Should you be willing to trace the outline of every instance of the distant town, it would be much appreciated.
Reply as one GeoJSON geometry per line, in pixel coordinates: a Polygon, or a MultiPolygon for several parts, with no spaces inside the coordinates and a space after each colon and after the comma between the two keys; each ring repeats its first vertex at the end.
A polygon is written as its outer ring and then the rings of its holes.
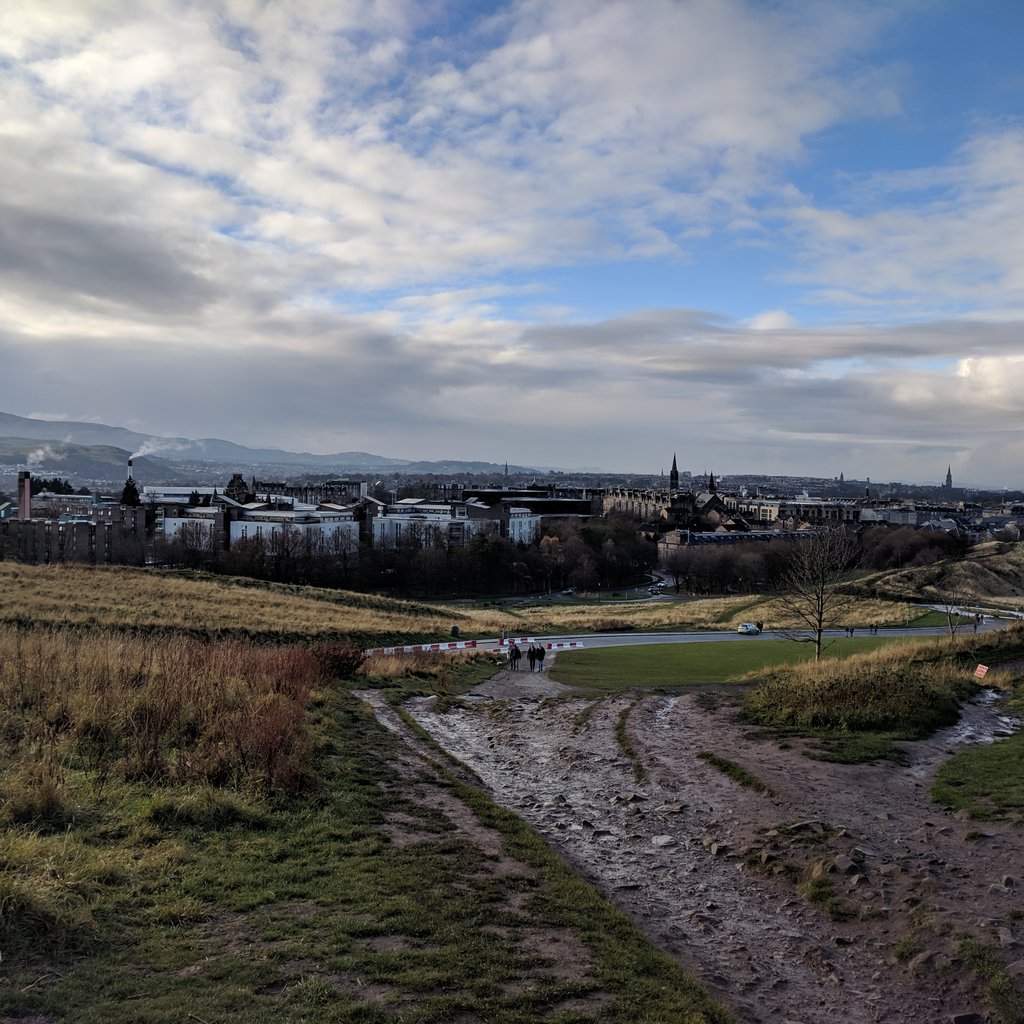
{"type": "Polygon", "coordinates": [[[283,581],[405,594],[548,593],[566,588],[589,590],[637,585],[656,570],[671,576],[677,588],[700,593],[769,585],[778,556],[765,553],[832,527],[861,537],[877,566],[919,564],[988,540],[1020,541],[1024,520],[1024,499],[1020,493],[989,494],[958,489],[948,466],[943,484],[927,487],[846,479],[842,473],[830,480],[761,476],[716,477],[713,472],[680,471],[674,454],[667,474],[653,476],[530,474],[505,467],[487,475],[401,474],[341,479],[307,474],[273,481],[233,472],[220,483],[139,484],[132,458],[124,466],[124,485],[107,492],[18,470],[15,495],[0,496],[0,558],[33,564],[78,563],[189,567],[283,581]],[[737,552],[743,550],[746,564],[737,569],[737,552]]]}

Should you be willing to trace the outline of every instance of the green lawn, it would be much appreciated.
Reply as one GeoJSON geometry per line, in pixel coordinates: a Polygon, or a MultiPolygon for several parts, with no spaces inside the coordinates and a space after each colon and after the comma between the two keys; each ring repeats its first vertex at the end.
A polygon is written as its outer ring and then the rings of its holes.
{"type": "MultiPolygon", "coordinates": [[[[728,681],[758,669],[812,659],[814,645],[752,638],[743,640],[698,643],[642,645],[560,652],[550,674],[553,679],[566,685],[608,691],[637,686],[676,686],[728,681]]],[[[837,639],[828,647],[824,657],[843,657],[875,649],[900,638],[879,636],[837,639]]]]}

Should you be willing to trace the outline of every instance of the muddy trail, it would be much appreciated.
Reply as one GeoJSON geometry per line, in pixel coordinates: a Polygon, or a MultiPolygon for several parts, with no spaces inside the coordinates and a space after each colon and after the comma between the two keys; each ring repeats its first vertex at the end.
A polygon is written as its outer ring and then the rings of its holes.
{"type": "Polygon", "coordinates": [[[469,695],[464,706],[439,715],[430,699],[412,702],[411,713],[446,750],[477,773],[497,801],[529,821],[561,855],[747,1022],[782,1024],[994,1022],[973,974],[955,958],[957,939],[969,935],[1000,948],[1022,970],[1024,841],[1019,825],[963,821],[929,801],[928,786],[936,766],[963,744],[996,736],[1009,725],[992,699],[970,703],[959,726],[907,747],[910,763],[846,766],[809,759],[799,748],[752,737],[730,698],[624,694],[596,700],[576,696],[539,674],[502,672],[469,695]],[[768,788],[763,794],[744,787],[697,755],[722,756],[746,769],[768,788]]]}

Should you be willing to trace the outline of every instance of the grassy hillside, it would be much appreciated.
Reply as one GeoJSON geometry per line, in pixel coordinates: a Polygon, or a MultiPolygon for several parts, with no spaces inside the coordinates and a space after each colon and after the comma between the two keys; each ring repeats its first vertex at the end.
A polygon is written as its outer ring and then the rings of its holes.
{"type": "Polygon", "coordinates": [[[913,601],[934,601],[944,593],[956,591],[983,599],[987,605],[1016,610],[1024,606],[1024,543],[990,542],[971,549],[963,560],[943,560],[932,565],[880,572],[865,577],[858,582],[858,590],[866,595],[913,601]]]}
{"type": "MultiPolygon", "coordinates": [[[[686,601],[641,601],[611,605],[540,602],[533,606],[473,609],[462,606],[430,605],[356,593],[277,584],[191,572],[169,572],[126,567],[30,566],[0,561],[0,623],[67,625],[129,629],[146,632],[184,631],[194,636],[230,637],[283,642],[311,639],[342,640],[366,647],[447,639],[454,624],[468,637],[495,637],[503,629],[538,635],[609,630],[730,630],[742,621],[763,620],[772,628],[787,624],[783,614],[773,601],[752,596],[686,601]]],[[[850,612],[849,626],[903,624],[918,613],[908,605],[867,599],[850,612]]]]}

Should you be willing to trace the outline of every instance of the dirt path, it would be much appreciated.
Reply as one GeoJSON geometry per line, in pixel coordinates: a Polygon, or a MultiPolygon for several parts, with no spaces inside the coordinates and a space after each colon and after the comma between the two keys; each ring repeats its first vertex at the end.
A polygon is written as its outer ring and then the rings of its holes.
{"type": "MultiPolygon", "coordinates": [[[[636,920],[659,946],[671,952],[746,1021],[799,1024],[935,1024],[972,1011],[980,1022],[990,1020],[970,972],[953,965],[954,934],[969,934],[1018,952],[1024,926],[1011,912],[1022,909],[1024,842],[1020,830],[1005,824],[979,826],[952,817],[928,800],[928,777],[966,730],[953,730],[911,747],[911,765],[844,766],[815,761],[770,742],[749,740],[730,705],[707,711],[692,697],[645,696],[629,713],[627,735],[648,777],[638,783],[634,762],[624,755],[615,735],[620,716],[636,698],[628,694],[591,702],[569,698],[543,675],[505,671],[474,692],[466,709],[437,715],[427,701],[413,707],[414,715],[442,745],[480,775],[497,800],[529,821],[586,877],[636,920]],[[852,919],[838,922],[798,893],[796,875],[807,878],[816,868],[852,919]],[[712,752],[743,765],[771,789],[768,797],[741,787],[696,755],[712,752]]],[[[985,732],[995,727],[996,709],[979,705],[968,708],[966,722],[985,732]]]]}

